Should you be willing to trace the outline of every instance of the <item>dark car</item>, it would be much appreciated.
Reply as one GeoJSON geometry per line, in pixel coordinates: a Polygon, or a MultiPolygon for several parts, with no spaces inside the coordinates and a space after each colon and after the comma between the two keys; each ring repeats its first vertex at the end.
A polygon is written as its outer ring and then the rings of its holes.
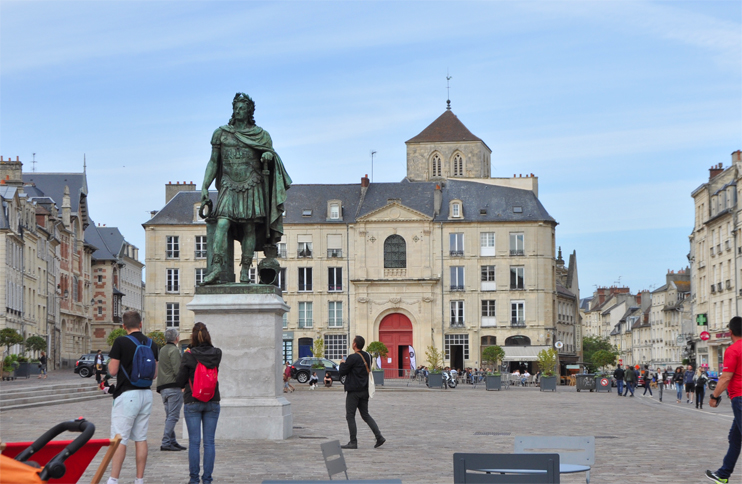
{"type": "MultiPolygon", "coordinates": [[[[90,377],[95,374],[95,363],[96,353],[89,353],[81,356],[76,362],[74,370],[74,373],[79,374],[83,378],[90,377]]],[[[106,370],[109,359],[108,353],[102,353],[104,360],[104,371],[106,370]]]]}
{"type": "Polygon", "coordinates": [[[339,378],[339,366],[330,360],[324,358],[308,357],[304,357],[296,361],[290,366],[291,378],[295,379],[300,383],[306,383],[309,379],[312,371],[317,371],[312,369],[312,365],[319,363],[323,365],[326,372],[330,374],[333,381],[339,381],[344,382],[345,377],[339,378]]]}

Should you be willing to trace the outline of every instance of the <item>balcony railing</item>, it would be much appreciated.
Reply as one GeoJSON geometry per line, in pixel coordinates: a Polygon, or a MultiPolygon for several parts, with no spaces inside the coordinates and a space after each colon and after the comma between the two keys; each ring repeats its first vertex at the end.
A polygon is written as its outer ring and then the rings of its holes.
{"type": "Polygon", "coordinates": [[[725,283],[725,288],[728,290],[732,289],[731,288],[731,280],[726,280],[725,283]]]}
{"type": "Polygon", "coordinates": [[[312,284],[300,284],[299,287],[299,292],[311,292],[312,290],[312,284]]]}
{"type": "Polygon", "coordinates": [[[336,327],[342,327],[343,325],[343,321],[339,319],[334,319],[336,320],[332,320],[328,321],[327,326],[331,328],[336,327]]]}
{"type": "Polygon", "coordinates": [[[717,284],[717,292],[722,292],[722,283],[720,282],[718,283],[717,284]]]}
{"type": "Polygon", "coordinates": [[[328,249],[327,253],[327,257],[330,258],[342,258],[342,249],[328,249]]]}
{"type": "Polygon", "coordinates": [[[285,248],[281,248],[283,249],[279,249],[277,255],[278,258],[286,259],[287,255],[287,252],[285,248]]]}
{"type": "Polygon", "coordinates": [[[449,253],[451,257],[463,257],[464,255],[464,251],[462,250],[449,250],[451,251],[449,253]]]}
{"type": "Polygon", "coordinates": [[[511,284],[510,286],[510,290],[524,290],[524,285],[522,284],[511,284]]]}
{"type": "Polygon", "coordinates": [[[465,286],[463,285],[451,285],[450,287],[450,291],[453,292],[460,292],[465,291],[465,286]]]}
{"type": "Polygon", "coordinates": [[[464,326],[465,326],[463,321],[450,321],[450,327],[453,328],[464,328],[464,326]]]}
{"type": "Polygon", "coordinates": [[[313,320],[302,320],[300,319],[298,323],[299,328],[312,328],[313,324],[313,320]]]}
{"type": "Polygon", "coordinates": [[[328,287],[328,291],[331,292],[340,292],[343,290],[342,285],[329,285],[328,287]]]}
{"type": "Polygon", "coordinates": [[[716,292],[716,286],[715,284],[711,284],[711,292],[712,294],[716,292]]]}
{"type": "Polygon", "coordinates": [[[297,251],[297,257],[300,258],[312,258],[312,250],[310,249],[302,249],[297,251]]]}
{"type": "Polygon", "coordinates": [[[524,254],[524,250],[520,249],[511,249],[510,251],[510,255],[513,256],[523,256],[524,254]]]}
{"type": "Polygon", "coordinates": [[[511,327],[524,327],[526,326],[525,321],[524,319],[513,318],[512,320],[511,318],[511,327]]]}

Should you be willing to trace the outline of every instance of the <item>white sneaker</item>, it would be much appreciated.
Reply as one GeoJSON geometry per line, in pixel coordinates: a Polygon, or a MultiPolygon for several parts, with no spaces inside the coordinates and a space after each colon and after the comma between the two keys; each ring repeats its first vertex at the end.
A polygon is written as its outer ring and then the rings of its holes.
{"type": "Polygon", "coordinates": [[[106,484],[118,484],[118,479],[111,477],[110,476],[106,484]]]}

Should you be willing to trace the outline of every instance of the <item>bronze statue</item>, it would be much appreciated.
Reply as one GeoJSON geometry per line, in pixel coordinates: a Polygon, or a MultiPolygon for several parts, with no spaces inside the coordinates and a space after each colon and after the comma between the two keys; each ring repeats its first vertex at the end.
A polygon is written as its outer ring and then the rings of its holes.
{"type": "Polygon", "coordinates": [[[283,206],[291,181],[278,154],[274,151],[270,134],[254,124],[255,102],[245,93],[237,93],[232,101],[233,113],[229,123],[216,129],[211,140],[212,150],[203,181],[200,214],[209,224],[207,243],[208,249],[208,269],[202,285],[233,282],[234,277],[226,270],[232,267],[231,255],[234,240],[239,240],[242,248],[240,282],[249,283],[249,269],[252,263],[255,250],[263,251],[265,255],[258,268],[261,283],[274,284],[278,269],[276,243],[281,239],[283,232],[283,206]],[[215,207],[209,199],[209,187],[215,180],[218,194],[215,207]],[[208,214],[204,215],[204,209],[208,207],[208,214]]]}

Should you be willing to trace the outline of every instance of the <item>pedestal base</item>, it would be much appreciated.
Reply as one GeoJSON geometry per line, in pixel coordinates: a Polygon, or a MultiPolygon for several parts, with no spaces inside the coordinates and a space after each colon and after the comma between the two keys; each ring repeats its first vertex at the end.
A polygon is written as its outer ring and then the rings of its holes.
{"type": "MultiPolygon", "coordinates": [[[[207,327],[214,345],[222,350],[222,359],[219,370],[220,405],[221,409],[216,434],[216,439],[243,440],[263,439],[280,440],[291,437],[293,425],[290,403],[282,396],[282,315],[289,310],[276,286],[230,284],[197,288],[196,295],[186,307],[195,313],[195,322],[203,322],[207,327]]],[[[188,433],[184,421],[184,437],[188,433]]]]}

